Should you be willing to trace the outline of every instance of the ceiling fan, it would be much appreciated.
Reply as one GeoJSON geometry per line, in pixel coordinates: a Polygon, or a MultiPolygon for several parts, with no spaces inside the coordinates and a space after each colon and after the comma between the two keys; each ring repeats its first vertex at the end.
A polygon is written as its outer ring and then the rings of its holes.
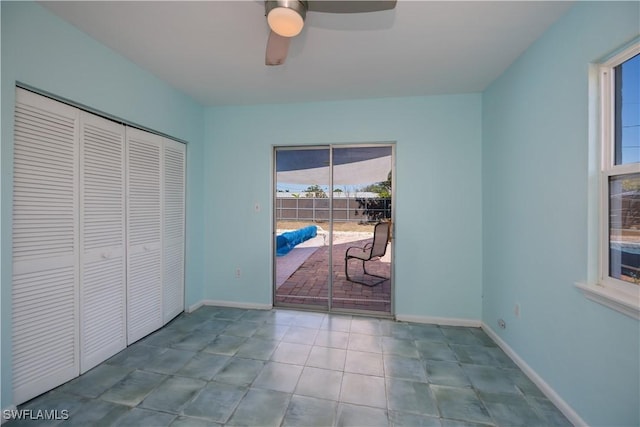
{"type": "Polygon", "coordinates": [[[270,29],[266,51],[265,64],[269,66],[281,65],[285,62],[291,39],[300,33],[303,27],[307,11],[314,12],[337,13],[361,13],[388,10],[395,8],[397,0],[338,0],[334,1],[328,0],[265,0],[265,12],[270,29]]]}

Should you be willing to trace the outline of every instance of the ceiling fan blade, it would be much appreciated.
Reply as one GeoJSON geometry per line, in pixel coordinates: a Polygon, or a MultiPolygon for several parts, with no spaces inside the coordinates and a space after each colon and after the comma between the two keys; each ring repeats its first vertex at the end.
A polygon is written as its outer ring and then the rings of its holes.
{"type": "Polygon", "coordinates": [[[308,11],[331,13],[360,13],[381,11],[394,9],[398,0],[308,0],[308,11]]]}
{"type": "Polygon", "coordinates": [[[286,59],[291,39],[292,38],[281,36],[270,30],[266,51],[265,60],[265,64],[269,66],[274,66],[283,64],[286,59]]]}

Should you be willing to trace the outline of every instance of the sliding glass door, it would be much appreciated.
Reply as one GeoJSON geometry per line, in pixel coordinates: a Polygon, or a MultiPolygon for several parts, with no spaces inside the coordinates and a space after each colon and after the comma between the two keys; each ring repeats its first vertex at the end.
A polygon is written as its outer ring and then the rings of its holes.
{"type": "Polygon", "coordinates": [[[392,313],[392,252],[391,235],[393,164],[393,144],[363,145],[306,147],[277,147],[274,151],[275,178],[274,201],[274,305],[338,311],[392,313]]]}
{"type": "Polygon", "coordinates": [[[328,195],[330,183],[330,147],[312,147],[310,148],[278,148],[275,152],[276,177],[275,188],[275,222],[274,263],[275,290],[274,305],[287,305],[329,309],[329,249],[330,199],[328,195]]]}
{"type": "Polygon", "coordinates": [[[376,226],[380,222],[391,222],[392,182],[392,145],[382,146],[360,146],[334,147],[332,151],[333,156],[332,193],[333,197],[332,212],[333,225],[332,242],[333,261],[332,294],[332,307],[354,311],[380,312],[391,313],[391,261],[392,257],[391,226],[376,226]]]}

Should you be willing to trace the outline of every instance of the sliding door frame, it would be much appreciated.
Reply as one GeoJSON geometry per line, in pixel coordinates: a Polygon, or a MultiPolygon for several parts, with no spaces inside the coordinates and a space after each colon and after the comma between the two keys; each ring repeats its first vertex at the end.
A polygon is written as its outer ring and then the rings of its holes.
{"type": "Polygon", "coordinates": [[[382,141],[380,142],[333,144],[303,145],[273,145],[272,150],[272,201],[273,205],[272,214],[272,241],[271,245],[272,275],[271,285],[272,289],[272,306],[277,307],[331,312],[335,313],[354,314],[393,318],[395,314],[395,245],[396,165],[396,141],[382,141]],[[334,200],[333,194],[334,186],[334,149],[363,148],[370,147],[391,147],[391,218],[392,224],[390,240],[391,261],[390,276],[390,312],[386,312],[340,308],[333,308],[333,291],[334,277],[333,260],[334,214],[333,204],[334,200]],[[278,219],[277,210],[277,183],[278,185],[276,158],[278,151],[293,150],[314,150],[327,149],[329,152],[329,219],[328,284],[327,306],[310,305],[299,303],[277,303],[277,295],[276,278],[277,272],[276,251],[277,223],[278,219]]]}

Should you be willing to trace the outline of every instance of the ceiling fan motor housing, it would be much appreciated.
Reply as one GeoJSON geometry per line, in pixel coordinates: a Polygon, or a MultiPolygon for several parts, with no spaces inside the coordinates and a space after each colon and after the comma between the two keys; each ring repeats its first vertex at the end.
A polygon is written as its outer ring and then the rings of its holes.
{"type": "Polygon", "coordinates": [[[306,15],[308,5],[306,1],[294,0],[267,0],[265,3],[265,10],[268,23],[271,29],[280,35],[286,37],[292,37],[297,35],[302,29],[306,15]]]}

